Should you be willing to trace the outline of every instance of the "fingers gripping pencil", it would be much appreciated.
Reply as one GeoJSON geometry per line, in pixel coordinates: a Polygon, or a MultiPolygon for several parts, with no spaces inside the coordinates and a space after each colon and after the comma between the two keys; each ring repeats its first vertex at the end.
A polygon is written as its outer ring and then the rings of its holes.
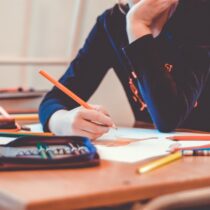
{"type": "MultiPolygon", "coordinates": [[[[82,106],[87,109],[95,109],[92,107],[86,102],[70,90],[63,85],[58,81],[56,80],[43,70],[41,70],[38,72],[52,83],[59,89],[64,93],[75,101],[82,106]]],[[[114,123],[112,127],[116,129],[116,125],[114,123]]]]}

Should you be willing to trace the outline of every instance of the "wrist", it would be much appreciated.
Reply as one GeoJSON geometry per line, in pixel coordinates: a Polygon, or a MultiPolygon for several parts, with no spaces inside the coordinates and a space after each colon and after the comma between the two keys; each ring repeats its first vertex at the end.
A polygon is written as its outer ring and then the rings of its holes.
{"type": "Polygon", "coordinates": [[[138,22],[136,21],[127,21],[127,24],[126,29],[128,37],[129,43],[130,43],[146,35],[152,34],[152,30],[145,24],[139,21],[138,22]]]}
{"type": "Polygon", "coordinates": [[[56,111],[55,113],[53,113],[48,122],[48,127],[50,131],[57,134],[60,133],[61,129],[62,130],[63,123],[60,123],[65,115],[68,111],[66,110],[60,110],[56,111]]]}

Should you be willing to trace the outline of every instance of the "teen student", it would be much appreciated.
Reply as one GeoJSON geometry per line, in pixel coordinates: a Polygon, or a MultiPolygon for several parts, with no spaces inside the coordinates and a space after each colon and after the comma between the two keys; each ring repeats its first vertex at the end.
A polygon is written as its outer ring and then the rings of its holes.
{"type": "MultiPolygon", "coordinates": [[[[153,122],[157,129],[163,132],[169,132],[179,127],[201,130],[210,131],[210,89],[209,68],[210,64],[208,54],[210,39],[210,1],[200,0],[128,0],[127,4],[118,4],[98,17],[96,23],[87,38],[84,45],[79,52],[59,81],[86,101],[97,88],[107,71],[112,67],[119,78],[125,91],[136,120],[148,122],[153,122]]],[[[80,135],[95,139],[108,131],[113,126],[113,122],[106,109],[98,105],[92,105],[92,110],[83,108],[55,87],[46,95],[40,106],[39,114],[44,129],[59,135],[80,135]]]]}

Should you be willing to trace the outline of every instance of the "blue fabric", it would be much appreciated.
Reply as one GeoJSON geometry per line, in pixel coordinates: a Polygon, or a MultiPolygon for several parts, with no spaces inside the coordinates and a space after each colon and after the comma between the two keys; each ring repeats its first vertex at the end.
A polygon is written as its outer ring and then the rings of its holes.
{"type": "MultiPolygon", "coordinates": [[[[110,67],[113,67],[124,89],[135,116],[136,120],[149,122],[153,122],[160,131],[168,132],[178,127],[210,131],[210,89],[209,70],[210,62],[208,57],[208,53],[210,44],[210,5],[209,1],[201,1],[191,0],[189,1],[181,1],[174,15],[167,23],[161,33],[157,38],[147,35],[128,45],[126,30],[126,21],[125,16],[119,9],[118,4],[106,11],[96,19],[97,21],[75,59],[71,63],[68,69],[60,79],[60,82],[87,101],[97,88],[110,67]],[[147,109],[140,111],[140,105],[133,100],[133,95],[129,85],[129,79],[132,75],[131,71],[135,71],[137,75],[136,86],[140,94],[147,105],[147,109]],[[173,67],[171,72],[166,71],[165,64],[171,64],[173,67]],[[194,108],[195,101],[198,101],[198,107],[194,108]]],[[[41,122],[47,131],[47,124],[50,117],[55,111],[61,109],[71,110],[79,105],[55,87],[45,97],[40,106],[39,113],[41,122]]]]}

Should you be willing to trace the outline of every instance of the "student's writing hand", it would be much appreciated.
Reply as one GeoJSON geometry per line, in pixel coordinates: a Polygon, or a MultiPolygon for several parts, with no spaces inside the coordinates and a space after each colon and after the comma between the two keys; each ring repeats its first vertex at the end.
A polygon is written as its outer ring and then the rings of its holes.
{"type": "Polygon", "coordinates": [[[132,6],[126,17],[127,25],[127,30],[129,41],[130,43],[143,36],[148,34],[152,34],[154,38],[155,37],[160,33],[163,27],[178,3],[179,0],[140,0],[139,2],[132,6]]]}
{"type": "Polygon", "coordinates": [[[85,136],[93,140],[99,137],[105,133],[109,131],[110,127],[114,126],[113,125],[113,120],[109,117],[108,113],[103,107],[96,105],[91,105],[93,109],[88,109],[81,107],[79,107],[69,111],[65,110],[60,110],[54,113],[51,117],[49,121],[49,129],[54,133],[58,135],[72,135],[85,136]]]}

